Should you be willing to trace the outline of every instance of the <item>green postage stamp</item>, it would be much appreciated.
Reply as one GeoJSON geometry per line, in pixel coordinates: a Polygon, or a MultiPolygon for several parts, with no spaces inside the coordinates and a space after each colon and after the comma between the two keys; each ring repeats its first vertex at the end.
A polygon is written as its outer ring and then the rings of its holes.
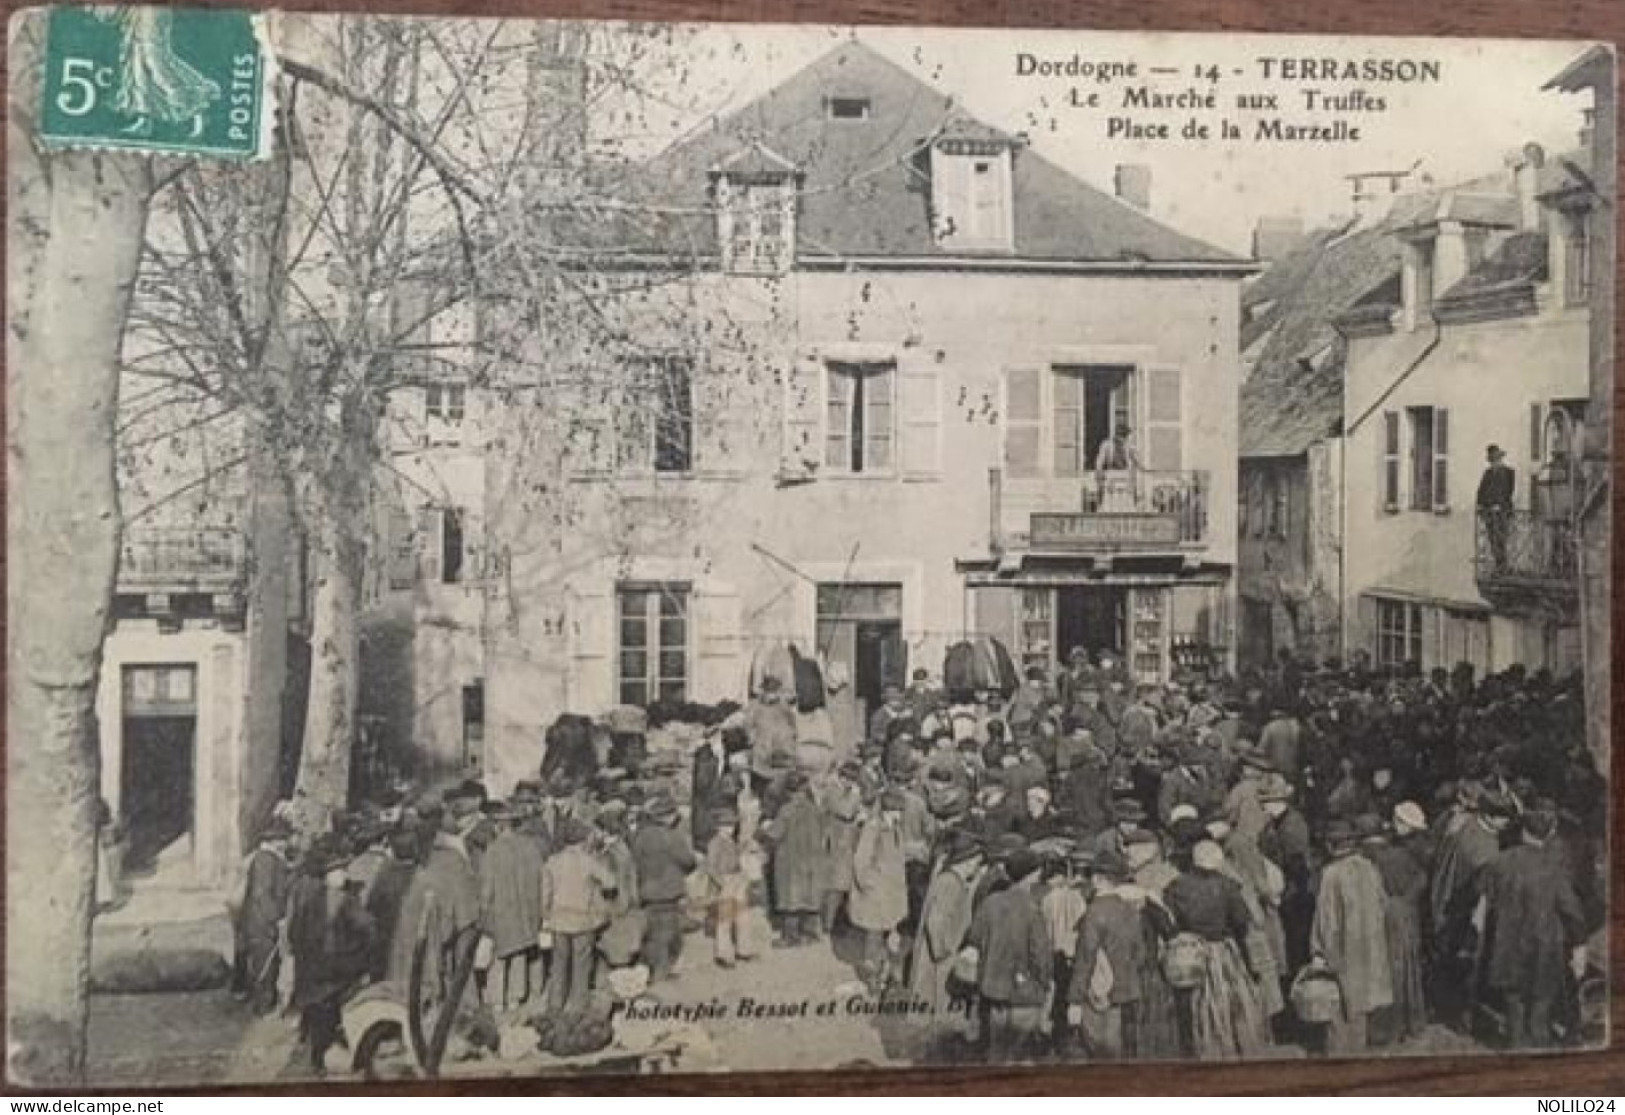
{"type": "Polygon", "coordinates": [[[120,6],[54,7],[50,12],[40,121],[41,135],[51,146],[115,148],[240,159],[261,158],[269,145],[272,61],[253,14],[244,11],[120,6]]]}

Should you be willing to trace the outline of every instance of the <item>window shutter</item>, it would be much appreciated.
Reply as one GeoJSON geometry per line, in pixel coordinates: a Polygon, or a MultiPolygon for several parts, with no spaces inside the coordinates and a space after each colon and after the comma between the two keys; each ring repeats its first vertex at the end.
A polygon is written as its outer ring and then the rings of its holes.
{"type": "Polygon", "coordinates": [[[693,699],[701,701],[718,701],[735,695],[741,690],[742,616],[740,594],[732,585],[715,580],[697,584],[691,598],[693,636],[698,658],[692,671],[693,699]]]}
{"type": "Polygon", "coordinates": [[[609,471],[615,460],[616,413],[622,400],[615,385],[602,376],[583,371],[563,386],[555,401],[567,419],[568,471],[577,474],[603,474],[609,471]]]}
{"type": "Polygon", "coordinates": [[[483,517],[475,512],[465,510],[462,514],[464,562],[464,581],[477,582],[484,577],[484,558],[485,554],[483,517]]]}
{"type": "Polygon", "coordinates": [[[1538,401],[1530,404],[1529,437],[1529,461],[1532,469],[1538,469],[1544,458],[1544,429],[1546,418],[1544,405],[1538,401]]]}
{"type": "Polygon", "coordinates": [[[1383,431],[1380,445],[1381,455],[1381,487],[1383,503],[1382,510],[1387,513],[1397,513],[1399,509],[1401,465],[1400,454],[1400,414],[1396,411],[1384,411],[1383,416],[1383,431]]]}
{"type": "Polygon", "coordinates": [[[1447,513],[1449,508],[1448,458],[1449,452],[1449,411],[1444,408],[1434,408],[1434,437],[1433,450],[1434,454],[1432,508],[1435,513],[1447,513]]]}
{"type": "Polygon", "coordinates": [[[1145,455],[1145,467],[1155,471],[1177,472],[1183,469],[1182,440],[1182,371],[1176,367],[1152,367],[1146,372],[1147,388],[1145,455]]]}
{"type": "Polygon", "coordinates": [[[595,712],[613,704],[614,671],[612,651],[615,597],[608,584],[577,588],[570,600],[571,617],[569,627],[572,668],[569,689],[572,708],[582,712],[595,712]]]}
{"type": "Polygon", "coordinates": [[[802,355],[785,370],[783,381],[783,430],[781,450],[781,472],[789,476],[809,477],[815,473],[824,457],[822,438],[824,395],[822,362],[813,355],[802,355]]]}
{"type": "Polygon", "coordinates": [[[825,449],[824,463],[829,470],[848,471],[851,461],[851,438],[853,398],[855,391],[853,376],[827,369],[822,370],[825,393],[824,419],[825,449]]]}
{"type": "Polygon", "coordinates": [[[1092,468],[1093,462],[1083,460],[1082,444],[1083,376],[1074,370],[1056,369],[1049,378],[1052,390],[1051,418],[1053,434],[1053,474],[1057,476],[1078,476],[1092,468]]]}
{"type": "Polygon", "coordinates": [[[389,587],[396,590],[409,589],[414,585],[417,574],[417,540],[410,511],[394,506],[389,512],[388,528],[389,544],[389,587]]]}
{"type": "Polygon", "coordinates": [[[905,479],[930,479],[938,477],[941,471],[941,415],[940,376],[933,356],[912,350],[899,362],[900,392],[900,438],[899,465],[905,479]]]}
{"type": "Polygon", "coordinates": [[[864,438],[863,467],[867,472],[891,472],[896,466],[894,450],[897,418],[895,404],[897,369],[893,366],[865,368],[864,414],[864,438]]]}
{"type": "Polygon", "coordinates": [[[1005,395],[1003,411],[1004,465],[1009,477],[1032,477],[1040,475],[1043,413],[1043,369],[1039,367],[1012,367],[1005,370],[1005,395]]]}
{"type": "Polygon", "coordinates": [[[420,581],[429,584],[438,583],[441,575],[441,510],[436,507],[424,507],[419,511],[417,538],[420,574],[420,581]]]}

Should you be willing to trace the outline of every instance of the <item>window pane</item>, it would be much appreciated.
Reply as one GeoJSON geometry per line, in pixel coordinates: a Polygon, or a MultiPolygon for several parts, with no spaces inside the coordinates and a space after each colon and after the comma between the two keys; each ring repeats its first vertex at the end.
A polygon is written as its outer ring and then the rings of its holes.
{"type": "Polygon", "coordinates": [[[660,644],[662,649],[673,648],[681,648],[686,646],[686,620],[680,617],[660,620],[660,644]]]}
{"type": "Polygon", "coordinates": [[[646,622],[639,617],[623,617],[620,623],[620,641],[622,646],[633,647],[642,647],[646,645],[647,639],[647,631],[646,622]]]}
{"type": "Polygon", "coordinates": [[[682,681],[662,682],[659,687],[659,700],[666,702],[680,703],[686,700],[686,684],[682,681]]]}
{"type": "Polygon", "coordinates": [[[691,467],[693,435],[693,407],[690,363],[685,359],[668,356],[657,364],[656,388],[657,392],[654,458],[654,469],[664,472],[683,472],[691,467]]]}
{"type": "Polygon", "coordinates": [[[687,610],[686,591],[681,588],[668,588],[660,592],[660,613],[663,618],[681,617],[685,615],[687,610]]]}
{"type": "Polygon", "coordinates": [[[640,680],[647,677],[649,661],[646,653],[640,650],[631,650],[623,649],[620,656],[620,669],[621,677],[625,680],[640,680]]]}
{"type": "Polygon", "coordinates": [[[684,652],[680,650],[661,651],[659,658],[660,670],[660,676],[661,680],[682,679],[686,677],[686,657],[684,652]]]}
{"type": "Polygon", "coordinates": [[[620,688],[620,703],[632,705],[643,705],[647,703],[647,685],[641,680],[633,680],[623,679],[620,688]]]}

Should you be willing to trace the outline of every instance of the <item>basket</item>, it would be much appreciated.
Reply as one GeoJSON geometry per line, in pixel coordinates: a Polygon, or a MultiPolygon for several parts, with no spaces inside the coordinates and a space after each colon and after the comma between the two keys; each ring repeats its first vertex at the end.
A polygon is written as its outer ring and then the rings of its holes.
{"type": "Polygon", "coordinates": [[[1202,984],[1206,966],[1206,944],[1199,936],[1189,933],[1180,933],[1166,943],[1163,948],[1161,960],[1164,975],[1169,985],[1177,990],[1191,990],[1202,984]]]}
{"type": "Polygon", "coordinates": [[[1332,972],[1307,966],[1295,978],[1291,987],[1290,997],[1294,1011],[1299,1019],[1305,1023],[1322,1024],[1334,1022],[1342,1017],[1342,996],[1340,987],[1332,972]]]}

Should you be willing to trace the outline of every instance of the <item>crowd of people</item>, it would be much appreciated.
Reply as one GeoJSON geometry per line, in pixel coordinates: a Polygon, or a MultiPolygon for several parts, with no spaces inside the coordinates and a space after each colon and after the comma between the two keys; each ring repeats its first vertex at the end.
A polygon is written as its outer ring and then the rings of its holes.
{"type": "Polygon", "coordinates": [[[1238,677],[1185,673],[1164,684],[1137,684],[1119,660],[1078,651],[1056,672],[1034,665],[1013,691],[945,689],[919,671],[909,686],[889,686],[865,724],[807,705],[789,679],[762,677],[748,703],[707,709],[697,745],[675,772],[648,749],[643,723],[564,716],[549,729],[538,773],[499,802],[470,780],[431,796],[404,792],[311,838],[274,819],[248,860],[238,903],[238,993],[262,1010],[297,1007],[316,1071],[339,1034],[339,1004],[360,985],[392,986],[566,1022],[587,1016],[603,990],[659,996],[699,931],[709,952],[683,966],[761,964],[840,941],[875,1002],[903,1005],[933,1054],[950,1059],[1243,1059],[1289,1045],[1336,1056],[1403,1047],[1437,1024],[1520,1049],[1584,1040],[1588,941],[1604,924],[1606,788],[1586,749],[1579,682],[1525,671],[1374,669],[1364,657],[1310,667],[1289,657],[1238,677]]]}

